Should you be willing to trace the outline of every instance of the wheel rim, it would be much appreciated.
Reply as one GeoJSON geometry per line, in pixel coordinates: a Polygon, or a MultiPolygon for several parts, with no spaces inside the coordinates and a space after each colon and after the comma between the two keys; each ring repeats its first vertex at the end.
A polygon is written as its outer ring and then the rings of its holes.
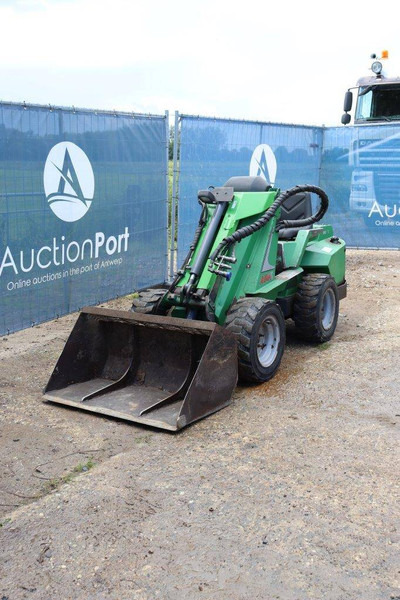
{"type": "Polygon", "coordinates": [[[329,330],[333,323],[335,315],[336,303],[336,298],[333,289],[327,289],[325,294],[324,294],[321,311],[321,319],[322,325],[325,330],[329,330]]]}
{"type": "Polygon", "coordinates": [[[275,360],[278,354],[280,338],[280,328],[278,319],[274,316],[270,315],[261,324],[258,335],[259,337],[257,347],[257,356],[259,361],[263,367],[269,367],[275,360]]]}

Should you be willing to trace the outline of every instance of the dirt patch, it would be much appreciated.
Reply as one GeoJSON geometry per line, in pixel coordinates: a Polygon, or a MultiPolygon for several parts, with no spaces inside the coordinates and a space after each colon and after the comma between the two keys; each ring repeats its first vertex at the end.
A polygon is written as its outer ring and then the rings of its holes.
{"type": "MultiPolygon", "coordinates": [[[[0,435],[0,596],[9,599],[140,599],[301,600],[308,598],[387,600],[400,597],[399,423],[398,360],[400,345],[400,254],[396,252],[348,251],[348,298],[342,303],[337,331],[332,341],[321,346],[304,345],[289,322],[287,347],[280,371],[272,381],[262,386],[236,388],[233,405],[175,436],[42,403],[41,392],[77,316],[73,315],[0,339],[0,405],[2,424],[0,435]]],[[[122,298],[107,305],[127,309],[131,301],[122,298]]]]}

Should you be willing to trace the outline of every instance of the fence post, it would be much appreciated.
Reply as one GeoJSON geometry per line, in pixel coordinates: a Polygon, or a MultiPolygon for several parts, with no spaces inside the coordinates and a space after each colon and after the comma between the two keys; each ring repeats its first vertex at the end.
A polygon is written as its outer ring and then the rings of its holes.
{"type": "Polygon", "coordinates": [[[169,262],[169,245],[168,234],[169,212],[169,112],[167,109],[165,112],[165,132],[166,154],[166,171],[165,175],[166,191],[166,236],[165,243],[166,253],[165,276],[165,281],[169,281],[170,277],[171,266],[169,262]]]}
{"type": "Polygon", "coordinates": [[[173,155],[173,171],[172,192],[171,215],[171,236],[170,257],[171,277],[173,277],[175,273],[175,260],[177,256],[178,244],[178,239],[175,247],[176,225],[176,211],[178,191],[178,156],[179,134],[179,112],[175,110],[174,136],[173,155]]]}

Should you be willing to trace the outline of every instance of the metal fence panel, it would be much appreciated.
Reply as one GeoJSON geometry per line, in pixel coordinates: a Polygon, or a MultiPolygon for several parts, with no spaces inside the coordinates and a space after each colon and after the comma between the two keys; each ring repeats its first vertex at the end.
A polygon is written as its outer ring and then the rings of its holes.
{"type": "Polygon", "coordinates": [[[319,178],[319,171],[322,147],[322,128],[314,127],[228,120],[181,115],[180,146],[178,251],[178,267],[188,251],[199,216],[199,207],[196,200],[198,190],[206,188],[211,185],[223,185],[226,180],[233,176],[242,175],[260,175],[283,189],[302,183],[318,184],[319,178]]]}
{"type": "Polygon", "coordinates": [[[162,282],[166,280],[167,240],[167,158],[168,123],[166,117],[44,107],[0,104],[0,334],[17,330],[78,309],[84,305],[97,303],[131,292],[135,289],[162,282]]]}
{"type": "Polygon", "coordinates": [[[331,200],[328,219],[334,226],[337,233],[344,238],[349,246],[369,248],[400,248],[400,125],[375,125],[329,128],[325,129],[321,169],[320,184],[327,192],[331,200]]]}

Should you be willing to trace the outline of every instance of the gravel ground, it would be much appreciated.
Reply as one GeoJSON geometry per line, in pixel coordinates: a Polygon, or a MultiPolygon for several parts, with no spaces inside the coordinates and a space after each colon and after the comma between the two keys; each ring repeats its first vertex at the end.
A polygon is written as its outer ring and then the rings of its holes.
{"type": "MultiPolygon", "coordinates": [[[[279,374],[266,385],[237,388],[231,406],[175,435],[42,403],[41,393],[75,319],[73,315],[0,339],[0,405],[2,424],[0,436],[0,597],[4,600],[68,600],[188,600],[294,600],[315,599],[400,600],[400,532],[399,435],[400,409],[398,381],[400,340],[400,256],[399,252],[348,251],[348,298],[342,302],[337,332],[331,342],[322,346],[303,344],[289,321],[287,346],[279,374]]],[[[129,300],[120,298],[107,306],[128,308],[129,300]]]]}

